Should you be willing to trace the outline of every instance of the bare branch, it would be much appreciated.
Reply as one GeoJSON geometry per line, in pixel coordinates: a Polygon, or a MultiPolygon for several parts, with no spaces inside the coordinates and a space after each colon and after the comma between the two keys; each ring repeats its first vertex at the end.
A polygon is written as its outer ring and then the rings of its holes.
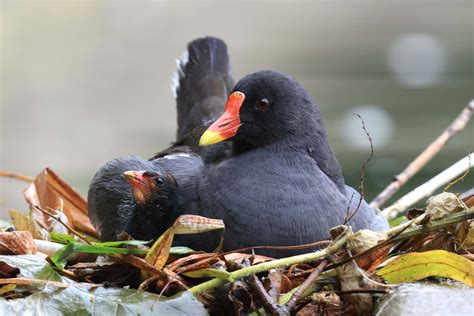
{"type": "Polygon", "coordinates": [[[87,244],[91,244],[92,243],[83,236],[83,235],[76,231],[66,223],[62,221],[60,217],[53,214],[48,211],[44,210],[39,206],[38,205],[34,205],[34,208],[38,210],[44,214],[59,222],[61,224],[70,232],[75,235],[87,244]]]}
{"type": "Polygon", "coordinates": [[[11,178],[22,181],[30,183],[34,181],[34,178],[29,176],[19,174],[15,173],[7,172],[0,171],[0,177],[6,177],[11,178]]]}
{"type": "Polygon", "coordinates": [[[462,159],[428,181],[407,194],[398,200],[391,206],[383,210],[383,215],[389,220],[393,219],[401,215],[411,206],[420,200],[429,196],[437,189],[463,173],[468,169],[473,167],[469,164],[469,160],[474,159],[474,154],[470,154],[470,155],[462,159]]]}
{"type": "Polygon", "coordinates": [[[471,100],[469,104],[465,107],[458,117],[447,127],[439,137],[435,140],[420,154],[399,174],[395,178],[370,204],[373,208],[379,208],[388,200],[411,178],[429,162],[449,141],[453,137],[465,128],[471,117],[474,111],[474,100],[471,100]]]}
{"type": "Polygon", "coordinates": [[[329,263],[329,260],[325,259],[323,259],[316,269],[310,274],[310,275],[298,289],[294,292],[291,298],[287,303],[285,306],[288,311],[292,310],[295,307],[296,303],[300,298],[308,287],[310,287],[316,280],[324,269],[329,263]]]}

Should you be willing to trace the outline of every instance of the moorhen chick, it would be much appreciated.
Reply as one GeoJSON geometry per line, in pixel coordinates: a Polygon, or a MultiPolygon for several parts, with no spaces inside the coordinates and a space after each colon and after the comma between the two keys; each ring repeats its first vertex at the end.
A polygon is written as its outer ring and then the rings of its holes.
{"type": "Polygon", "coordinates": [[[117,240],[119,233],[126,232],[135,239],[142,240],[153,240],[160,236],[165,230],[171,226],[178,216],[185,212],[180,206],[186,201],[190,208],[196,200],[196,190],[193,186],[201,172],[202,161],[199,156],[192,154],[173,154],[152,161],[148,161],[136,156],[122,157],[108,162],[101,167],[92,180],[88,193],[88,210],[90,219],[103,241],[117,240]]]}

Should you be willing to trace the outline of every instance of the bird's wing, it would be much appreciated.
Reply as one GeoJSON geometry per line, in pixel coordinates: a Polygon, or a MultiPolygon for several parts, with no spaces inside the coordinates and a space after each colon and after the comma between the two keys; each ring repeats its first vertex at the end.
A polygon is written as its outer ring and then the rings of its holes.
{"type": "Polygon", "coordinates": [[[200,183],[199,192],[202,205],[202,211],[205,216],[223,219],[226,225],[226,242],[228,248],[234,248],[267,244],[276,245],[287,245],[313,242],[329,237],[329,228],[343,223],[347,204],[346,198],[340,192],[336,186],[317,166],[312,159],[307,157],[286,159],[281,157],[274,157],[270,155],[257,157],[258,163],[254,159],[241,159],[244,154],[208,168],[200,183]]]}

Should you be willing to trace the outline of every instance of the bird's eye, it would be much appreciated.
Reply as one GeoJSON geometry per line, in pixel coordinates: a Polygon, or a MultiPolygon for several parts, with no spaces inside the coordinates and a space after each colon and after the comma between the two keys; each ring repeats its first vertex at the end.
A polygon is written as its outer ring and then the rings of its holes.
{"type": "Polygon", "coordinates": [[[154,178],[154,182],[158,185],[163,185],[164,183],[164,179],[161,177],[159,176],[154,178]]]}
{"type": "Polygon", "coordinates": [[[271,107],[271,105],[267,98],[263,98],[259,100],[256,105],[256,109],[262,111],[266,111],[270,109],[271,107]]]}

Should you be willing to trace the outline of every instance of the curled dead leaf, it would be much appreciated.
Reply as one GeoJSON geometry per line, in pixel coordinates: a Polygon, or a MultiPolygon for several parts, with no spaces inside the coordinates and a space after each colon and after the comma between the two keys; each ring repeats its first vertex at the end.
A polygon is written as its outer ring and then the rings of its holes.
{"type": "Polygon", "coordinates": [[[223,221],[219,219],[213,219],[195,215],[181,215],[175,222],[172,228],[174,234],[192,234],[212,231],[225,228],[223,221]]]}
{"type": "Polygon", "coordinates": [[[24,195],[26,200],[30,206],[32,218],[48,231],[52,231],[54,223],[50,219],[50,217],[35,209],[34,206],[37,205],[44,209],[62,210],[66,216],[69,224],[74,229],[94,237],[99,237],[91,223],[88,214],[87,202],[73,189],[49,168],[45,168],[25,190],[24,195]]]}
{"type": "Polygon", "coordinates": [[[463,201],[459,199],[457,195],[449,192],[444,192],[434,196],[433,196],[428,199],[426,212],[431,215],[432,220],[437,220],[443,218],[450,213],[455,212],[461,211],[467,209],[467,206],[463,202],[463,201]]]}
{"type": "MultiPolygon", "coordinates": [[[[347,242],[347,246],[351,251],[352,255],[356,255],[365,251],[373,247],[383,241],[387,239],[387,234],[383,232],[374,232],[370,230],[360,230],[355,233],[349,237],[347,242]]],[[[374,269],[382,262],[386,259],[390,248],[390,246],[386,246],[378,249],[369,253],[365,256],[360,257],[356,261],[359,266],[365,270],[370,271],[374,269]]]]}
{"type": "Polygon", "coordinates": [[[211,231],[224,228],[223,220],[214,219],[193,215],[181,215],[169,229],[159,237],[150,250],[145,259],[147,263],[153,265],[156,269],[161,270],[169,258],[170,250],[175,234],[191,234],[211,231]]]}

